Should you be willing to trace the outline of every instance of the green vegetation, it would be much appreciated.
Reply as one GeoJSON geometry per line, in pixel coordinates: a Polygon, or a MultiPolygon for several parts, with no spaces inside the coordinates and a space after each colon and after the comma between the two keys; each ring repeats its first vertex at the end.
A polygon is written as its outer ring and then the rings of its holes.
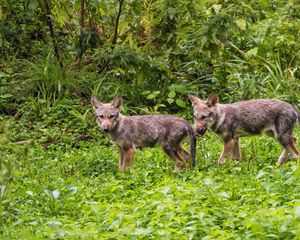
{"type": "MultiPolygon", "coordinates": [[[[90,104],[90,95],[97,95],[102,101],[108,101],[118,94],[124,96],[124,114],[168,113],[176,114],[192,121],[192,109],[187,97],[188,92],[205,98],[212,89],[217,92],[222,102],[231,102],[253,98],[279,98],[300,106],[300,45],[299,40],[300,18],[300,1],[267,0],[237,1],[152,0],[139,1],[117,0],[106,1],[92,0],[2,0],[0,6],[0,239],[259,239],[300,239],[300,169],[297,162],[289,162],[282,166],[276,166],[276,160],[282,149],[272,138],[260,137],[242,139],[243,163],[229,162],[224,168],[216,164],[222,145],[218,137],[209,132],[197,143],[197,166],[192,170],[187,169],[179,173],[173,173],[173,163],[157,148],[138,151],[133,170],[123,173],[117,172],[118,158],[117,148],[111,144],[97,126],[90,104]]],[[[295,133],[299,140],[300,132],[298,127],[295,133]]]]}
{"type": "MultiPolygon", "coordinates": [[[[262,137],[243,139],[242,144],[244,161],[240,163],[230,162],[225,167],[219,167],[216,162],[220,153],[222,146],[216,135],[208,134],[199,142],[197,154],[198,164],[192,171],[186,169],[179,173],[173,173],[173,162],[165,156],[159,148],[147,149],[137,152],[133,170],[122,173],[118,172],[118,157],[117,148],[108,143],[97,129],[90,130],[98,140],[82,141],[75,139],[77,128],[69,127],[66,134],[65,125],[74,117],[70,112],[66,120],[50,126],[47,122],[31,125],[30,129],[24,125],[28,122],[8,120],[4,121],[1,131],[5,131],[6,136],[1,139],[1,202],[1,239],[42,239],[46,238],[63,239],[196,239],[298,239],[300,228],[300,186],[299,181],[300,169],[297,163],[291,161],[283,166],[275,166],[276,159],[282,148],[270,138],[262,137]],[[33,138],[41,136],[47,140],[58,141],[54,144],[40,143],[36,141],[29,142],[25,145],[15,144],[14,138],[21,135],[33,138]]],[[[81,120],[72,122],[77,127],[81,120]]]]}

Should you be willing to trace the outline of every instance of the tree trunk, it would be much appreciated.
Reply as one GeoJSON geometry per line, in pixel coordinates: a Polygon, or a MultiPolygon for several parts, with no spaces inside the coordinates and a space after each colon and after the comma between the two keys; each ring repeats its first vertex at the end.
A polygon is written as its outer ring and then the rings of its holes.
{"type": "Polygon", "coordinates": [[[112,43],[112,47],[114,47],[116,43],[118,38],[118,34],[119,22],[122,10],[122,5],[123,7],[124,0],[119,0],[119,9],[116,17],[115,28],[114,35],[112,43]]]}
{"type": "Polygon", "coordinates": [[[54,50],[55,57],[57,58],[57,62],[58,61],[61,68],[63,67],[63,64],[60,57],[59,48],[57,42],[56,36],[55,36],[52,22],[51,17],[51,8],[49,3],[48,0],[44,0],[44,1],[46,12],[47,23],[49,28],[51,38],[54,50]]]}
{"type": "Polygon", "coordinates": [[[84,50],[84,44],[85,34],[84,30],[85,26],[85,0],[81,0],[80,15],[80,29],[79,44],[79,48],[76,63],[76,65],[80,66],[84,50]]]}
{"type": "Polygon", "coordinates": [[[2,39],[1,45],[1,49],[0,49],[1,51],[0,52],[2,56],[6,59],[5,46],[5,38],[4,25],[4,21],[2,21],[1,24],[1,34],[2,32],[1,37],[1,41],[2,39]]]}

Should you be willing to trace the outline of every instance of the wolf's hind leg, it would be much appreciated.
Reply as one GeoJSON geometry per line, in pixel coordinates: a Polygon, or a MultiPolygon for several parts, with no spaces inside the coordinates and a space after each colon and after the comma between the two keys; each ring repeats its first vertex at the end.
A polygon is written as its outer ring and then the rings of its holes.
{"type": "Polygon", "coordinates": [[[295,159],[300,158],[300,154],[295,145],[297,139],[293,136],[291,137],[290,138],[290,143],[288,143],[285,147],[285,148],[279,158],[278,161],[279,164],[283,164],[286,160],[288,156],[289,152],[291,155],[292,159],[295,159]]]}
{"type": "Polygon", "coordinates": [[[218,161],[219,164],[225,164],[227,158],[232,158],[233,148],[234,148],[235,140],[232,138],[224,140],[224,145],[223,150],[220,157],[218,161]]]}
{"type": "Polygon", "coordinates": [[[298,158],[300,157],[300,153],[297,148],[296,145],[297,138],[293,136],[291,138],[291,145],[290,143],[293,152],[294,153],[294,157],[293,156],[293,155],[292,153],[292,158],[295,158],[293,157],[297,158],[298,158]]]}
{"type": "Polygon", "coordinates": [[[175,171],[177,171],[181,170],[184,165],[184,160],[180,153],[178,153],[178,147],[171,147],[172,145],[168,143],[164,143],[162,147],[164,151],[174,162],[176,164],[175,171]]]}
{"type": "Polygon", "coordinates": [[[235,160],[239,160],[240,161],[242,160],[240,148],[239,138],[236,138],[234,144],[233,150],[233,154],[232,158],[235,160]]]}
{"type": "Polygon", "coordinates": [[[183,157],[179,151],[176,151],[175,154],[176,157],[178,162],[175,168],[175,171],[181,171],[179,170],[183,169],[185,162],[184,158],[183,157]]]}
{"type": "Polygon", "coordinates": [[[119,148],[120,159],[119,160],[119,171],[123,171],[123,164],[124,158],[123,149],[121,148],[119,148]]]}
{"type": "Polygon", "coordinates": [[[179,150],[182,157],[184,158],[185,162],[190,162],[191,157],[189,152],[184,149],[181,144],[180,144],[178,148],[178,150],[179,150]]]}
{"type": "Polygon", "coordinates": [[[285,148],[281,154],[278,159],[278,163],[281,165],[285,162],[288,156],[288,152],[285,148]]]}
{"type": "Polygon", "coordinates": [[[300,154],[295,145],[296,139],[295,137],[289,134],[286,134],[281,136],[278,139],[281,144],[285,149],[284,150],[280,156],[278,160],[279,165],[280,164],[283,164],[286,160],[290,152],[292,159],[296,159],[300,157],[300,154]]]}
{"type": "Polygon", "coordinates": [[[295,122],[294,122],[290,119],[282,118],[284,119],[279,119],[276,125],[276,128],[277,134],[275,135],[277,139],[280,143],[285,149],[286,153],[283,152],[277,161],[281,164],[283,164],[287,157],[287,155],[284,159],[284,156],[289,154],[290,152],[292,159],[296,159],[300,157],[300,154],[295,145],[297,139],[293,136],[293,129],[295,122]],[[283,156],[283,158],[280,157],[283,156]]]}
{"type": "Polygon", "coordinates": [[[182,150],[184,158],[185,158],[186,162],[190,162],[191,161],[191,157],[190,153],[183,148],[182,150]]]}

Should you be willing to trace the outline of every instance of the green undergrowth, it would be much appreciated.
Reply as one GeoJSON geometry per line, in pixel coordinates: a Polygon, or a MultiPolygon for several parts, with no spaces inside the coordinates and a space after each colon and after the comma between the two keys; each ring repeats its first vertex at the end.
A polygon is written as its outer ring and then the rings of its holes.
{"type": "MultiPolygon", "coordinates": [[[[137,150],[133,169],[122,173],[118,172],[118,151],[98,129],[95,123],[87,121],[87,126],[77,127],[79,132],[69,130],[59,136],[54,124],[35,125],[32,131],[19,120],[6,119],[2,123],[0,143],[1,152],[0,211],[0,239],[7,239],[193,239],[300,239],[300,168],[297,162],[290,161],[282,166],[277,166],[276,161],[282,149],[274,140],[266,137],[242,138],[243,162],[230,161],[224,166],[217,166],[217,160],[222,148],[221,142],[215,134],[208,132],[197,144],[197,166],[191,170],[187,168],[177,173],[173,172],[174,165],[159,148],[137,150]],[[87,140],[75,138],[84,131],[93,136],[87,140]],[[48,140],[54,134],[56,141],[48,140]]],[[[74,127],[80,121],[73,121],[74,127]]],[[[299,128],[295,135],[300,136],[299,128]]]]}

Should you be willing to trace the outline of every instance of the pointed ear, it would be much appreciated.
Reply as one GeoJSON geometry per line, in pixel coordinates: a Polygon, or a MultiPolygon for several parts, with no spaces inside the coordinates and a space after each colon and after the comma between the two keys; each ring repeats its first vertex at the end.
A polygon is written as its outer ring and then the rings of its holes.
{"type": "Polygon", "coordinates": [[[91,102],[94,110],[95,110],[101,107],[102,105],[102,103],[96,98],[98,97],[92,96],[91,98],[91,102]]]}
{"type": "Polygon", "coordinates": [[[193,107],[198,103],[200,99],[195,96],[194,96],[190,94],[188,94],[188,98],[189,98],[193,106],[193,107]]]}
{"type": "Polygon", "coordinates": [[[120,108],[122,104],[122,97],[121,96],[117,96],[113,101],[111,105],[115,108],[121,109],[120,108]]]}
{"type": "Polygon", "coordinates": [[[218,102],[219,100],[217,94],[213,91],[212,91],[208,98],[206,102],[207,106],[210,107],[215,106],[218,102]]]}

